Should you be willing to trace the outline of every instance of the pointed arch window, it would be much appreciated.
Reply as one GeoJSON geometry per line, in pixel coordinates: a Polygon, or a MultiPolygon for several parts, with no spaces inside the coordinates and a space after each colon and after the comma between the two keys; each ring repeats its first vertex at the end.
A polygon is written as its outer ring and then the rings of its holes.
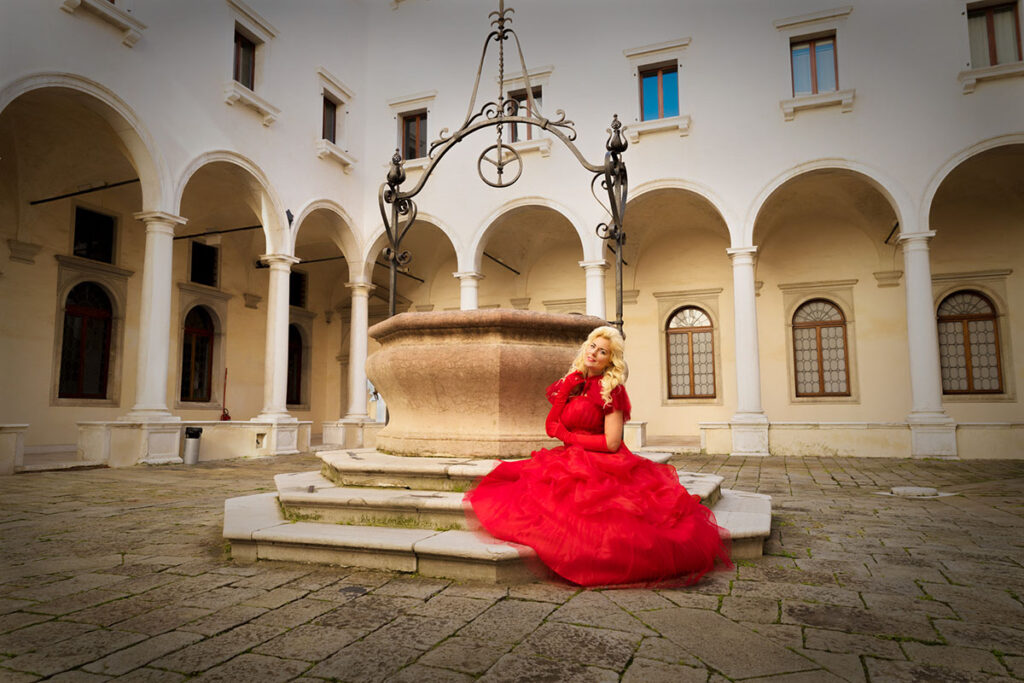
{"type": "Polygon", "coordinates": [[[212,387],[213,350],[215,331],[214,319],[203,306],[194,306],[185,317],[182,353],[181,402],[207,402],[211,401],[212,387]]]}
{"type": "Polygon", "coordinates": [[[65,305],[60,367],[59,398],[106,398],[108,381],[113,307],[110,298],[101,286],[92,282],[84,282],[74,287],[68,294],[65,305]]]}
{"type": "Polygon", "coordinates": [[[297,325],[290,324],[288,330],[288,350],[286,402],[289,406],[302,404],[303,344],[302,335],[297,325]]]}
{"type": "Polygon", "coordinates": [[[996,310],[991,301],[980,293],[965,290],[956,292],[943,299],[938,310],[938,330],[943,394],[1003,393],[997,319],[996,310]]]}
{"type": "Polygon", "coordinates": [[[796,390],[796,396],[850,396],[848,352],[845,315],[837,305],[830,301],[822,299],[815,299],[802,304],[795,313],[793,319],[793,343],[796,390]]]}
{"type": "Polygon", "coordinates": [[[714,398],[716,394],[713,341],[713,325],[707,313],[700,308],[690,306],[677,309],[670,318],[665,329],[668,366],[668,398],[714,398]]]}

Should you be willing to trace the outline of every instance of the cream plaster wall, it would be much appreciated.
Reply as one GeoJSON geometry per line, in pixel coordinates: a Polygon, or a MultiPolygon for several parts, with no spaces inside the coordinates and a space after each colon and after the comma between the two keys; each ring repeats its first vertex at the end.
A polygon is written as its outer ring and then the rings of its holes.
{"type": "MultiPolygon", "coordinates": [[[[927,203],[941,170],[961,152],[991,138],[1024,139],[1024,77],[984,82],[967,95],[956,78],[970,59],[963,2],[856,0],[848,13],[779,30],[773,21],[833,8],[813,0],[754,3],[646,2],[628,7],[610,0],[558,3],[516,0],[514,20],[530,67],[553,66],[544,88],[544,114],[563,108],[576,125],[580,150],[598,162],[613,112],[629,125],[636,119],[637,82],[624,50],[689,37],[680,54],[680,111],[693,119],[689,130],[644,134],[626,152],[634,198],[630,205],[624,288],[637,294],[625,311],[635,417],[648,421],[648,434],[695,434],[700,421],[728,421],[736,406],[733,290],[727,246],[757,245],[758,317],[763,407],[775,421],[903,421],[910,409],[904,282],[881,288],[874,273],[903,270],[901,250],[885,240],[896,219],[905,233],[933,229],[932,273],[1011,271],[976,283],[1001,303],[1006,397],[945,402],[955,420],[981,422],[1019,420],[1024,366],[1020,149],[969,162],[927,203]],[[853,299],[854,399],[808,403],[791,399],[785,284],[856,279],[847,289],[853,299]],[[665,403],[662,292],[695,292],[715,302],[717,396],[713,401],[665,403]],[[789,37],[829,29],[837,30],[840,88],[856,90],[852,112],[834,107],[805,111],[786,122],[778,103],[790,97],[789,37]],[[827,167],[853,170],[802,175],[803,170],[827,167]]],[[[248,2],[277,34],[260,47],[256,93],[281,111],[271,125],[240,103],[225,105],[235,13],[227,2],[134,0],[131,14],[148,25],[133,48],[122,45],[119,32],[81,8],[72,15],[52,3],[19,3],[0,28],[0,206],[1,260],[10,238],[43,245],[32,264],[0,260],[0,350],[7,393],[0,400],[0,423],[29,423],[27,446],[74,443],[77,420],[115,420],[133,406],[145,227],[131,216],[140,210],[161,210],[190,219],[178,234],[264,222],[271,241],[259,232],[223,236],[221,291],[228,295],[224,362],[229,369],[228,408],[235,419],[254,417],[263,407],[268,275],[252,264],[264,252],[293,252],[305,258],[345,254],[348,260],[298,267],[310,273],[308,310],[313,313],[309,408],[294,415],[318,423],[343,416],[347,408],[348,282],[381,230],[376,193],[397,140],[394,99],[436,90],[428,108],[430,137],[463,121],[491,5],[465,1],[340,2],[309,0],[299,8],[267,0],[248,2]],[[57,268],[53,255],[69,253],[72,199],[31,207],[29,200],[142,174],[144,183],[82,196],[81,203],[119,215],[118,265],[135,272],[127,283],[118,401],[99,407],[51,407],[57,268]],[[349,169],[315,155],[320,128],[320,66],[351,88],[340,144],[357,162],[349,169]],[[9,103],[27,78],[52,73],[127,112],[122,121],[88,97],[65,90],[33,92],[9,103]],[[326,200],[344,213],[287,231],[284,214],[326,200]],[[245,293],[263,297],[255,310],[244,306],[245,293]]],[[[612,257],[592,229],[607,216],[590,194],[589,175],[556,139],[549,156],[525,151],[523,178],[507,191],[488,188],[475,176],[476,156],[494,136],[482,132],[447,156],[416,203],[445,229],[423,222],[409,233],[410,269],[426,283],[400,278],[399,291],[411,307],[458,308],[461,290],[452,272],[480,271],[479,305],[545,307],[543,301],[582,299],[585,279],[578,261],[612,257]],[[481,256],[483,250],[505,260],[520,276],[481,256]]],[[[180,345],[178,281],[186,279],[186,240],[175,242],[167,405],[183,419],[216,419],[220,408],[175,408],[180,345]]],[[[494,71],[480,81],[484,101],[497,93],[494,71]]],[[[607,312],[614,312],[613,270],[606,271],[607,312]]],[[[506,74],[520,71],[512,55],[506,55],[506,74]]],[[[375,268],[374,282],[386,285],[386,270],[375,268]]],[[[423,174],[410,169],[407,189],[423,174]]]]}

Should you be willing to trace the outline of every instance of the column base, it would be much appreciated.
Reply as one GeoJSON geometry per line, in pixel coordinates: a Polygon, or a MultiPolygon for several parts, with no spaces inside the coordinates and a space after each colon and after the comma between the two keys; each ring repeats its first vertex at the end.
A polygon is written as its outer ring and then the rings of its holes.
{"type": "Polygon", "coordinates": [[[907,419],[911,431],[912,442],[911,447],[911,456],[917,458],[942,458],[949,459],[958,458],[956,435],[956,422],[943,412],[910,414],[907,419]]]}
{"type": "Polygon", "coordinates": [[[180,464],[184,461],[180,456],[182,429],[179,420],[139,421],[129,421],[124,417],[115,422],[79,422],[78,459],[87,464],[104,464],[110,467],[120,467],[142,464],[158,465],[163,464],[180,464]]]}
{"type": "Polygon", "coordinates": [[[730,422],[730,427],[732,439],[732,448],[729,456],[748,457],[766,457],[770,455],[769,448],[769,420],[762,414],[736,414],[730,422]]]}

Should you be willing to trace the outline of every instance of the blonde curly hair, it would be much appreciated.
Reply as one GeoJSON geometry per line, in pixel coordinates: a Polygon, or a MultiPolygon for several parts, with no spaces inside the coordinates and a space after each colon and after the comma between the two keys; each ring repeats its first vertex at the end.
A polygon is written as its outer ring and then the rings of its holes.
{"type": "Polygon", "coordinates": [[[598,338],[605,338],[610,343],[611,359],[601,380],[601,395],[605,405],[611,404],[611,394],[614,389],[625,382],[628,376],[628,367],[624,359],[624,340],[621,334],[616,328],[609,326],[601,326],[593,330],[581,347],[566,377],[575,372],[579,372],[586,376],[585,357],[588,345],[598,338]]]}

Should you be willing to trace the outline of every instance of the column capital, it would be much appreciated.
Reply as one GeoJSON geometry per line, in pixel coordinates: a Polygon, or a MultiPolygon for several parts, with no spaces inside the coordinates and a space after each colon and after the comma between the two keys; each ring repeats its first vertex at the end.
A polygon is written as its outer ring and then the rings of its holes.
{"type": "Polygon", "coordinates": [[[368,296],[372,290],[376,289],[376,285],[366,282],[350,282],[345,283],[345,287],[351,289],[353,296],[357,295],[368,296]]]}
{"type": "Polygon", "coordinates": [[[261,262],[273,268],[275,266],[282,267],[286,266],[289,268],[293,265],[298,263],[302,260],[297,257],[284,254],[263,254],[258,258],[261,262]]]}
{"type": "Polygon", "coordinates": [[[186,224],[189,219],[172,214],[160,211],[144,211],[133,214],[134,218],[145,223],[148,231],[153,230],[167,232],[173,235],[176,226],[186,224]]]}
{"type": "Polygon", "coordinates": [[[746,247],[741,247],[727,248],[726,251],[734,265],[753,264],[758,248],[757,246],[748,246],[746,247]]]}
{"type": "Polygon", "coordinates": [[[935,231],[919,231],[921,232],[906,233],[899,236],[897,241],[905,248],[909,247],[912,248],[916,247],[919,248],[923,247],[927,248],[928,241],[937,234],[935,231]]]}
{"type": "Polygon", "coordinates": [[[462,272],[453,272],[452,275],[456,278],[460,280],[480,280],[485,277],[483,273],[472,271],[464,271],[462,272]]]}
{"type": "Polygon", "coordinates": [[[597,259],[599,260],[585,261],[578,261],[578,265],[586,271],[597,270],[606,270],[611,266],[605,259],[597,259]]]}

